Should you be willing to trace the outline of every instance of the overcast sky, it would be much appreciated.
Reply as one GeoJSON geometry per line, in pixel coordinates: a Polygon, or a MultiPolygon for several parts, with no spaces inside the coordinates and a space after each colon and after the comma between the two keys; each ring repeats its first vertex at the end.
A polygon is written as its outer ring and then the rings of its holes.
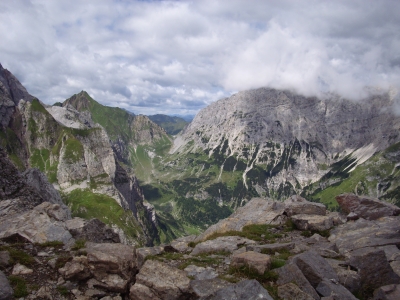
{"type": "Polygon", "coordinates": [[[96,0],[90,1],[9,0],[0,2],[0,63],[17,77],[32,95],[49,104],[63,100],[84,89],[95,99],[105,105],[122,107],[137,113],[193,114],[210,103],[237,91],[261,87],[291,89],[308,96],[332,91],[348,98],[357,99],[364,96],[365,86],[387,88],[400,86],[400,1],[357,0],[333,1],[306,0],[302,1],[265,0],[183,1],[152,1],[96,0]]]}

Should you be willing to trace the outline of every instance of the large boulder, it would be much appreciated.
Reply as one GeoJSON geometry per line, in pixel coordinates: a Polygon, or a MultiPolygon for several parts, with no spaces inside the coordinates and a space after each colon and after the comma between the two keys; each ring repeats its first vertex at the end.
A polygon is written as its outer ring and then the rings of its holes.
{"type": "Polygon", "coordinates": [[[218,290],[210,295],[205,297],[201,297],[200,299],[205,300],[231,300],[233,299],[238,300],[259,299],[274,300],[269,294],[267,290],[265,290],[259,282],[255,280],[244,280],[240,282],[218,290]]]}
{"type": "Polygon", "coordinates": [[[116,274],[120,276],[125,280],[129,280],[131,277],[135,269],[136,263],[135,247],[133,246],[116,243],[94,243],[88,242],[86,244],[87,260],[92,273],[97,280],[102,280],[110,274],[116,274]]]}
{"type": "Polygon", "coordinates": [[[220,237],[213,240],[210,240],[197,244],[191,253],[191,255],[196,255],[204,253],[213,253],[222,251],[231,253],[236,250],[241,246],[247,246],[245,245],[255,244],[255,241],[240,237],[236,236],[223,236],[225,237],[220,237]]]}
{"type": "Polygon", "coordinates": [[[69,217],[69,210],[66,209],[58,204],[52,204],[48,202],[43,202],[32,210],[24,213],[7,218],[0,219],[0,238],[3,238],[18,234],[33,243],[43,243],[49,241],[60,241],[67,245],[73,241],[72,236],[65,226],[65,222],[69,217]]]}
{"type": "Polygon", "coordinates": [[[337,282],[339,281],[339,279],[333,268],[329,264],[326,260],[317,253],[313,251],[308,251],[297,255],[292,258],[292,262],[297,265],[297,266],[301,271],[313,287],[316,288],[320,282],[325,279],[329,280],[333,280],[337,282]]]}
{"type": "Polygon", "coordinates": [[[1,270],[0,272],[0,300],[8,300],[13,299],[13,290],[10,285],[5,275],[1,270]]]}
{"type": "Polygon", "coordinates": [[[341,284],[351,292],[354,293],[360,290],[361,284],[361,280],[360,276],[357,271],[352,270],[349,265],[348,266],[345,262],[333,259],[326,259],[329,264],[330,264],[337,274],[339,278],[339,283],[341,284]]]}
{"type": "Polygon", "coordinates": [[[366,220],[364,219],[360,219],[354,222],[348,222],[331,230],[329,240],[330,242],[334,243],[340,254],[345,255],[354,250],[367,247],[374,247],[390,245],[400,245],[400,238],[399,234],[400,228],[400,218],[396,217],[386,217],[373,221],[366,220]]]}
{"type": "Polygon", "coordinates": [[[400,215],[400,208],[392,204],[373,198],[365,196],[358,196],[354,194],[349,193],[336,196],[336,199],[343,212],[348,214],[352,213],[352,219],[363,218],[369,220],[375,220],[387,216],[396,216],[400,215]]]}
{"type": "Polygon", "coordinates": [[[325,216],[326,214],[326,207],[324,204],[312,202],[308,201],[300,196],[296,195],[291,196],[291,197],[284,201],[285,209],[285,214],[290,217],[296,215],[301,214],[314,215],[318,215],[325,216]]]}
{"type": "Polygon", "coordinates": [[[302,230],[319,231],[323,231],[331,229],[334,225],[333,223],[333,219],[329,216],[315,215],[299,214],[291,217],[291,219],[297,228],[297,229],[302,230]]]}
{"type": "Polygon", "coordinates": [[[112,230],[109,226],[97,219],[86,220],[81,218],[75,218],[66,221],[66,226],[69,231],[75,239],[81,239],[92,242],[97,243],[119,243],[120,241],[119,235],[112,230]]]}
{"type": "Polygon", "coordinates": [[[271,265],[271,259],[270,255],[263,254],[256,252],[251,251],[247,251],[242,253],[234,254],[231,259],[231,266],[246,266],[252,268],[258,272],[260,274],[264,274],[265,271],[268,271],[271,265]]]}
{"type": "Polygon", "coordinates": [[[136,283],[130,288],[130,299],[140,300],[149,299],[179,299],[190,296],[190,281],[185,272],[161,262],[153,260],[147,260],[142,267],[136,277],[136,283]]]}
{"type": "Polygon", "coordinates": [[[305,293],[311,296],[314,300],[319,300],[320,298],[314,289],[306,278],[294,262],[290,262],[282,267],[274,270],[279,276],[277,282],[279,286],[288,284],[289,283],[294,283],[305,293]]]}
{"type": "Polygon", "coordinates": [[[162,246],[156,246],[154,247],[145,247],[136,249],[136,264],[139,269],[142,267],[145,261],[146,257],[156,255],[158,255],[164,252],[164,247],[162,246]]]}
{"type": "Polygon", "coordinates": [[[340,284],[333,282],[330,280],[325,279],[320,282],[316,288],[316,290],[321,296],[326,297],[332,296],[336,298],[336,299],[345,300],[357,300],[357,298],[348,290],[340,284]]]}
{"type": "Polygon", "coordinates": [[[279,202],[268,199],[258,198],[253,198],[244,206],[237,209],[232,215],[225,219],[221,220],[216,224],[211,226],[203,233],[196,238],[195,242],[202,242],[215,233],[222,233],[230,231],[241,231],[244,226],[254,224],[273,224],[271,225],[283,224],[286,220],[286,216],[283,215],[285,206],[282,202],[279,202]]]}

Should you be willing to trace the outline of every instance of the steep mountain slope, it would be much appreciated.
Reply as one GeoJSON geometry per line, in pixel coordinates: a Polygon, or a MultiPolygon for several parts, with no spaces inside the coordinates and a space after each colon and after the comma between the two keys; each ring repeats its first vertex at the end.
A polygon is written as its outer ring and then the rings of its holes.
{"type": "Polygon", "coordinates": [[[238,93],[228,98],[217,101],[199,112],[195,118],[183,132],[177,136],[169,155],[155,162],[152,181],[144,187],[144,195],[160,210],[169,210],[178,219],[201,227],[222,217],[254,196],[267,196],[274,199],[284,199],[290,195],[304,193],[329,204],[334,208],[335,204],[326,197],[321,197],[314,194],[344,179],[357,167],[375,157],[372,156],[399,141],[400,118],[392,113],[397,94],[393,92],[372,96],[359,102],[353,102],[334,96],[326,99],[308,98],[288,92],[262,88],[238,93]],[[202,213],[211,210],[212,214],[205,217],[202,213]],[[342,174],[341,179],[336,178],[333,174],[342,174]]]}
{"type": "Polygon", "coordinates": [[[182,131],[182,129],[190,122],[188,122],[182,118],[174,116],[172,117],[167,115],[159,114],[155,114],[157,115],[152,115],[148,116],[149,119],[163,128],[164,128],[167,133],[171,135],[175,135],[182,131]]]}

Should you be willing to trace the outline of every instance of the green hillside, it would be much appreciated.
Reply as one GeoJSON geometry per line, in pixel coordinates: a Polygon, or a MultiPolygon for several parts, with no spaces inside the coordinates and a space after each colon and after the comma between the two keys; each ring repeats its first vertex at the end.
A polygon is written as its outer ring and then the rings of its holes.
{"type": "Polygon", "coordinates": [[[164,128],[167,133],[171,135],[175,135],[179,133],[189,122],[188,122],[182,118],[174,116],[170,116],[161,114],[155,114],[157,115],[152,115],[148,116],[150,120],[157,124],[163,128],[164,128]]]}

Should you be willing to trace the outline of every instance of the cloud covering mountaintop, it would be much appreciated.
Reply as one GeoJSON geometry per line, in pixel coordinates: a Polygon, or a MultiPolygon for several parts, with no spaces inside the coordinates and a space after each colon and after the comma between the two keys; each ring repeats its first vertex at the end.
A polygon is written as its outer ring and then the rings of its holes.
{"type": "Polygon", "coordinates": [[[400,88],[400,2],[393,0],[316,1],[302,1],[131,1],[118,0],[75,1],[17,0],[0,2],[0,62],[21,80],[30,93],[49,104],[63,100],[84,89],[102,104],[122,107],[137,113],[193,114],[206,105],[236,91],[260,87],[291,89],[307,96],[333,92],[354,100],[365,96],[367,86],[386,88],[392,86],[400,88]]]}

